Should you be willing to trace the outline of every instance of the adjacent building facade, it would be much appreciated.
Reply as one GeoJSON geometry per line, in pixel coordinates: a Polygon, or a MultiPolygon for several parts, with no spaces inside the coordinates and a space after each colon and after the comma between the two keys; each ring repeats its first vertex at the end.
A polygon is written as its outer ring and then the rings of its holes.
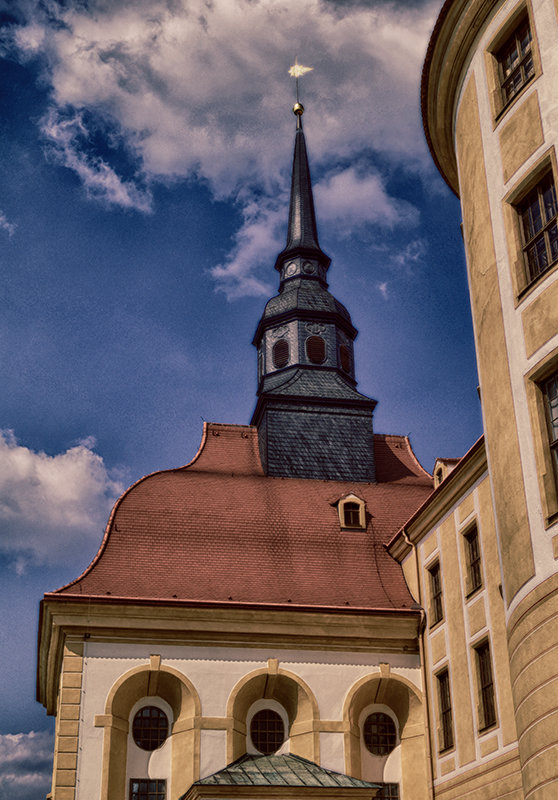
{"type": "Polygon", "coordinates": [[[320,248],[301,116],[298,104],[287,244],[276,260],[280,291],[267,304],[253,339],[258,352],[258,399],[251,425],[206,424],[199,452],[188,466],[153,474],[133,485],[115,505],[98,555],[82,576],[42,600],[39,640],[38,697],[57,721],[52,800],[178,800],[182,797],[315,796],[417,800],[554,800],[558,795],[558,206],[556,196],[558,113],[558,4],[552,0],[448,0],[442,9],[428,49],[422,81],[423,118],[431,152],[446,181],[461,198],[485,434],[461,460],[438,459],[432,479],[419,465],[406,438],[373,433],[374,401],[356,390],[353,342],[356,335],[348,310],[327,291],[329,259],[320,248]]]}

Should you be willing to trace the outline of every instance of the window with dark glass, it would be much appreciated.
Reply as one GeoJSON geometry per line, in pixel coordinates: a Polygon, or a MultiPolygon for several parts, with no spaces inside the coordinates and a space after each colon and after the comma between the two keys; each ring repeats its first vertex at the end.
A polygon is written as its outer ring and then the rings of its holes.
{"type": "Polygon", "coordinates": [[[308,358],[312,363],[319,364],[324,363],[326,356],[326,346],[325,341],[321,336],[312,335],[306,341],[306,349],[308,358]]]}
{"type": "Polygon", "coordinates": [[[130,779],[130,789],[129,800],[166,800],[166,780],[136,779],[130,779]]]}
{"type": "Polygon", "coordinates": [[[400,800],[399,788],[399,784],[395,783],[381,783],[380,786],[381,787],[377,792],[375,796],[375,800],[400,800]]]}
{"type": "Polygon", "coordinates": [[[513,99],[535,74],[535,70],[532,51],[532,40],[531,31],[528,19],[523,19],[496,54],[496,58],[498,62],[499,74],[503,105],[505,106],[513,99]]]}
{"type": "Polygon", "coordinates": [[[480,725],[481,729],[494,725],[496,722],[496,716],[494,692],[492,669],[489,643],[485,642],[475,648],[477,658],[480,700],[480,725]]]}
{"type": "Polygon", "coordinates": [[[285,339],[281,339],[274,343],[272,350],[272,357],[274,368],[280,368],[285,367],[289,360],[289,342],[285,339]]]}
{"type": "Polygon", "coordinates": [[[263,709],[255,714],[251,720],[250,733],[253,745],[258,751],[264,755],[271,755],[279,750],[285,739],[285,730],[282,718],[277,712],[271,709],[263,709]]]}
{"type": "Polygon", "coordinates": [[[135,715],[132,726],[132,732],[134,741],[139,748],[149,751],[152,751],[160,747],[168,737],[168,719],[166,715],[160,708],[153,706],[146,706],[139,710],[135,715]]]}
{"type": "Polygon", "coordinates": [[[344,371],[348,373],[351,369],[351,358],[349,349],[345,345],[341,345],[339,349],[341,366],[344,371]]]}
{"type": "Polygon", "coordinates": [[[389,715],[382,713],[372,713],[366,718],[363,728],[363,737],[365,745],[370,752],[375,755],[387,755],[396,747],[396,728],[393,720],[389,715]]]}
{"type": "Polygon", "coordinates": [[[355,502],[345,502],[343,506],[343,512],[344,524],[348,527],[361,527],[360,514],[360,505],[355,502]]]}
{"type": "Polygon", "coordinates": [[[523,240],[523,249],[528,282],[533,281],[558,260],[558,231],[557,218],[558,210],[555,186],[552,173],[548,173],[544,177],[524,199],[518,206],[518,210],[521,220],[523,240]]]}
{"type": "Polygon", "coordinates": [[[546,406],[550,448],[557,482],[558,482],[558,372],[545,382],[544,387],[545,402],[546,406]]]}
{"type": "Polygon", "coordinates": [[[478,530],[476,525],[464,534],[467,558],[467,566],[468,580],[467,593],[470,594],[474,592],[482,586],[481,562],[478,530]]]}
{"type": "Polygon", "coordinates": [[[446,669],[437,675],[440,716],[439,747],[442,752],[453,747],[454,742],[453,733],[453,725],[451,699],[449,673],[446,669]]]}
{"type": "Polygon", "coordinates": [[[434,625],[443,619],[442,587],[440,565],[438,561],[430,567],[428,569],[430,580],[431,612],[431,625],[434,625]]]}

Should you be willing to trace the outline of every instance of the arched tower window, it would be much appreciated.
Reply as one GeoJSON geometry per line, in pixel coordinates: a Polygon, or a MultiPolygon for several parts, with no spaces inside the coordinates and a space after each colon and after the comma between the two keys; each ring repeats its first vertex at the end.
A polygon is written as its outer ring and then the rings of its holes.
{"type": "Polygon", "coordinates": [[[349,348],[345,345],[340,345],[339,349],[340,363],[342,368],[344,372],[350,373],[351,369],[351,356],[349,348]]]}
{"type": "Polygon", "coordinates": [[[325,341],[321,336],[313,335],[306,340],[306,350],[309,361],[315,364],[320,364],[324,362],[326,358],[326,345],[325,341]]]}
{"type": "Polygon", "coordinates": [[[285,339],[280,339],[274,343],[272,350],[272,354],[273,366],[278,369],[286,366],[289,361],[289,342],[285,339]]]}

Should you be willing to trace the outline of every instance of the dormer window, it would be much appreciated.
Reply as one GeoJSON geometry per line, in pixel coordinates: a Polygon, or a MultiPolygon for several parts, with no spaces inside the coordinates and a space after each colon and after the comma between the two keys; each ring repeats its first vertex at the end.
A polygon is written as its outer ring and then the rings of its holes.
{"type": "Polygon", "coordinates": [[[339,501],[338,506],[340,525],[342,529],[366,529],[365,502],[352,493],[339,501]]]}

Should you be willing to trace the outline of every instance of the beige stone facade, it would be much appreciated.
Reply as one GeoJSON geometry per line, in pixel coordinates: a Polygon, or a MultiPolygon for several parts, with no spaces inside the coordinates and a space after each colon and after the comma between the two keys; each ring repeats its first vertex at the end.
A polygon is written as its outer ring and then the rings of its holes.
{"type": "MultiPolygon", "coordinates": [[[[558,642],[556,538],[558,533],[557,460],[553,393],[558,370],[558,248],[554,242],[556,227],[556,147],[558,136],[558,21],[556,5],[548,0],[525,2],[495,2],[488,0],[458,0],[446,3],[433,34],[423,75],[423,109],[427,134],[433,156],[451,188],[460,195],[483,411],[495,531],[491,567],[496,571],[491,580],[503,587],[500,612],[492,608],[486,626],[493,643],[494,673],[509,687],[505,714],[502,705],[504,690],[497,691],[502,739],[493,755],[508,741],[513,720],[517,728],[522,787],[520,798],[554,798],[558,796],[558,642]]],[[[461,762],[460,748],[466,748],[467,736],[457,734],[456,768],[461,762]]],[[[457,782],[454,790],[443,796],[460,797],[457,782]]]]}

